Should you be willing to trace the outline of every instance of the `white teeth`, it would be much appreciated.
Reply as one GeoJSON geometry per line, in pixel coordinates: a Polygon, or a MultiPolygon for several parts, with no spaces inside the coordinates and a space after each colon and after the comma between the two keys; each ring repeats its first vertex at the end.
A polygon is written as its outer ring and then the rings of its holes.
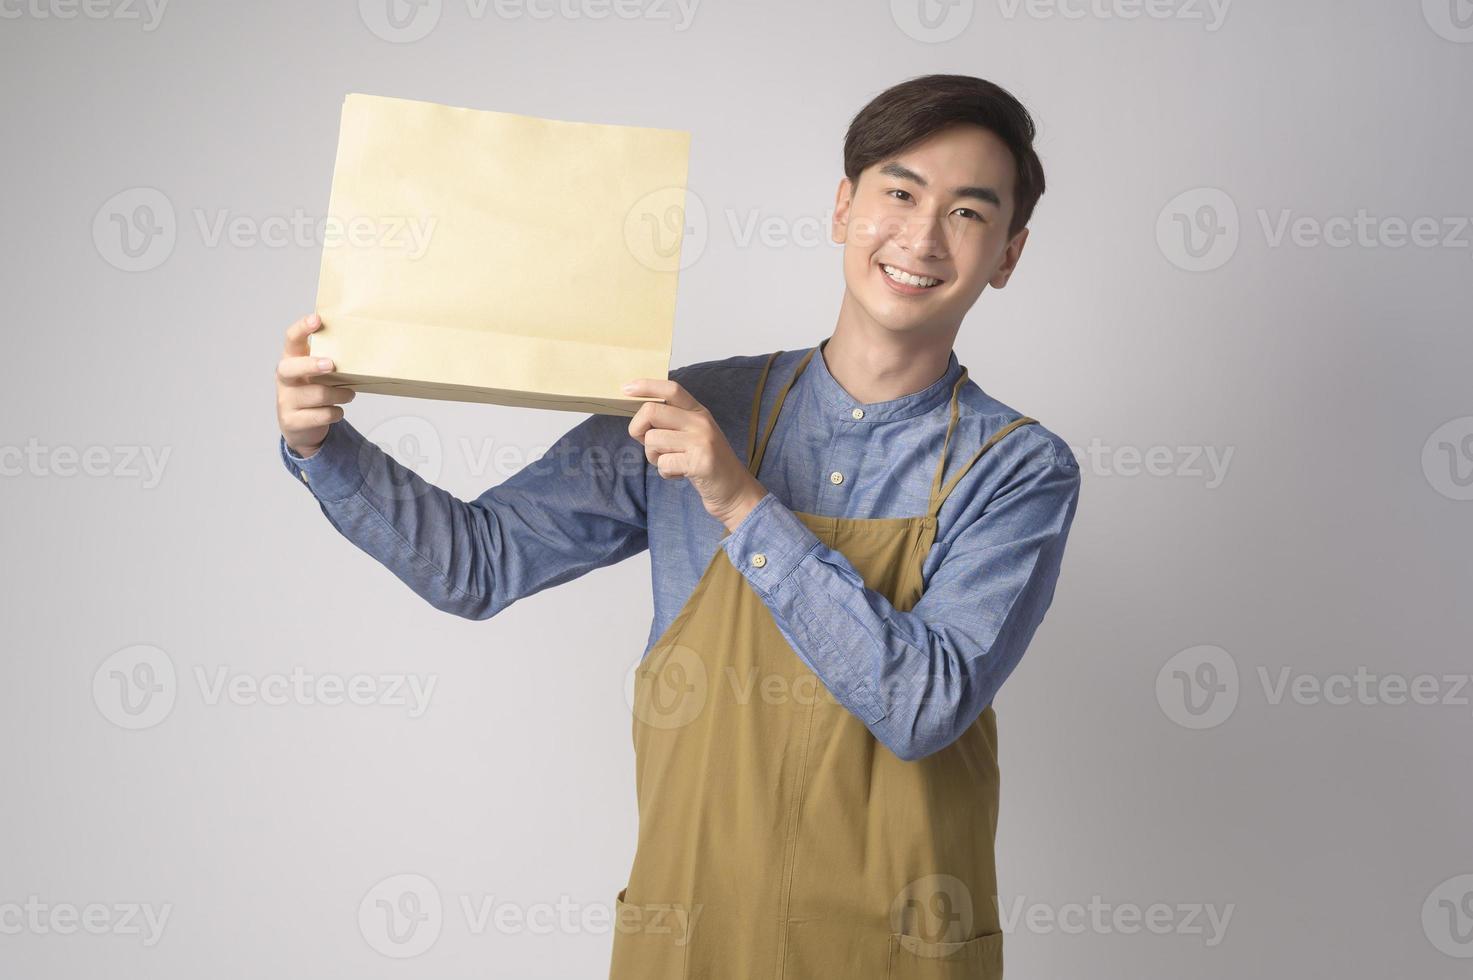
{"type": "Polygon", "coordinates": [[[914,286],[929,287],[937,284],[942,280],[926,277],[914,276],[887,265],[882,265],[883,271],[891,278],[896,281],[914,286]]]}

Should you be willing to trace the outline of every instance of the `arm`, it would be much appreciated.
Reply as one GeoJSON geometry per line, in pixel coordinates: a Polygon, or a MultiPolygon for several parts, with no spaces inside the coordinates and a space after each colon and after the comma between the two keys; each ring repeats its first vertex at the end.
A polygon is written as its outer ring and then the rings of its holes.
{"type": "Polygon", "coordinates": [[[883,596],[867,587],[844,555],[826,546],[784,505],[769,493],[722,542],[730,559],[767,605],[788,642],[831,692],[900,758],[912,762],[948,746],[973,724],[1017,664],[1050,603],[1077,502],[1080,474],[1072,458],[1056,461],[1051,455],[1038,459],[999,488],[976,514],[969,507],[957,521],[965,521],[912,611],[900,612],[883,596]],[[760,569],[749,560],[759,551],[768,557],[760,569]]]}
{"type": "Polygon", "coordinates": [[[279,450],[285,467],[313,493],[325,515],[338,531],[385,566],[433,607],[470,619],[487,619],[521,598],[633,555],[647,547],[645,460],[641,446],[628,436],[626,418],[594,414],[569,430],[541,457],[470,502],[428,483],[365,438],[343,418],[331,425],[319,450],[305,458],[293,452],[282,437],[279,450]]]}

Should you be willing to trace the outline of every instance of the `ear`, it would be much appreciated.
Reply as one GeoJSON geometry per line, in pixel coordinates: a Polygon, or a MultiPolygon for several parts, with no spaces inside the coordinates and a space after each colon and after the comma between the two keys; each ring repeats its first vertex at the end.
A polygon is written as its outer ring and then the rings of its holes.
{"type": "Polygon", "coordinates": [[[848,231],[849,213],[854,187],[849,178],[845,177],[840,180],[836,194],[836,201],[831,224],[831,240],[836,243],[841,244],[846,242],[848,231]]]}
{"type": "Polygon", "coordinates": [[[1009,242],[1005,250],[1003,264],[995,271],[988,284],[995,289],[1003,289],[1007,284],[1020,259],[1029,234],[1029,229],[1025,227],[1018,232],[1009,242]]]}

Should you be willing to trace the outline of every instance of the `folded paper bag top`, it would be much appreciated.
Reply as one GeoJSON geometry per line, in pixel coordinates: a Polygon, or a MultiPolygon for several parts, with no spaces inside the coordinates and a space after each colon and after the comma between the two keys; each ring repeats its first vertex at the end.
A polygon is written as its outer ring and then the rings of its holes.
{"type": "Polygon", "coordinates": [[[650,399],[624,396],[620,386],[636,378],[668,378],[684,218],[689,132],[562,121],[351,93],[344,101],[316,305],[324,326],[309,339],[312,355],[333,358],[336,369],[323,382],[369,392],[631,416],[650,399]]]}

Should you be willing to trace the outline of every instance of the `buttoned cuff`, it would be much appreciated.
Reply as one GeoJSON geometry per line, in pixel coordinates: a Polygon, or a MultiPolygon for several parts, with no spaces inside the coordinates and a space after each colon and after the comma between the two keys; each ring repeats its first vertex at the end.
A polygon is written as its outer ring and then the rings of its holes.
{"type": "Polygon", "coordinates": [[[772,595],[806,556],[821,545],[820,539],[787,507],[769,491],[721,543],[734,567],[764,596],[772,595]]]}
{"type": "Polygon", "coordinates": [[[333,501],[345,499],[357,493],[365,480],[365,451],[370,445],[364,437],[344,419],[329,425],[325,440],[315,453],[305,459],[288,448],[283,435],[280,439],[280,452],[285,466],[298,480],[306,485],[320,501],[333,501]]]}

